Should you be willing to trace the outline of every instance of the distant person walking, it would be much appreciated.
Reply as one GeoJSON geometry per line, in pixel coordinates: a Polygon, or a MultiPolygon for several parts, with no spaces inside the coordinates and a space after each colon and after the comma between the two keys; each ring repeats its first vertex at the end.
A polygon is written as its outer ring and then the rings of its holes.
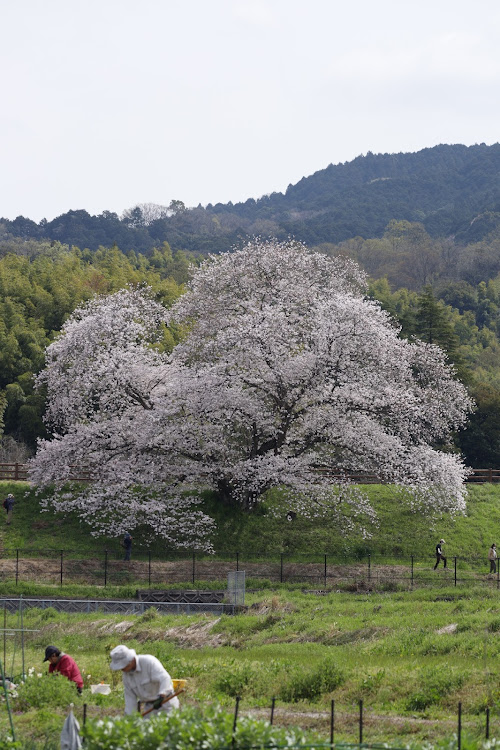
{"type": "Polygon", "coordinates": [[[446,541],[442,538],[436,546],[436,562],[434,566],[435,571],[438,566],[439,563],[442,559],[444,566],[445,570],[447,566],[447,560],[442,551],[442,546],[445,542],[446,541]]]}
{"type": "Polygon", "coordinates": [[[125,561],[130,561],[131,557],[132,539],[131,535],[127,532],[124,536],[123,542],[123,546],[125,550],[124,562],[125,561]]]}
{"type": "Polygon", "coordinates": [[[9,493],[3,503],[3,507],[5,508],[7,515],[6,521],[7,525],[11,525],[12,517],[13,508],[15,501],[14,495],[11,493],[9,493]]]}
{"type": "Polygon", "coordinates": [[[490,574],[495,573],[496,573],[497,569],[497,562],[496,564],[497,556],[496,545],[492,544],[489,550],[488,555],[488,559],[490,563],[490,574]]]}

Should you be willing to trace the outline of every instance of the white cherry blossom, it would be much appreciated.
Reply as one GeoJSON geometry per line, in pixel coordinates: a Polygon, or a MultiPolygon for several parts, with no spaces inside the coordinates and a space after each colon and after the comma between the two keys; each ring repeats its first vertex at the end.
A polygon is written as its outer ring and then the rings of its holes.
{"type": "Polygon", "coordinates": [[[464,512],[466,470],[459,456],[451,450],[451,433],[463,427],[472,403],[438,347],[405,341],[385,311],[364,296],[365,276],[354,262],[342,258],[332,259],[309,251],[300,243],[254,240],[241,250],[207,259],[195,273],[187,291],[169,311],[154,301],[148,289],[130,289],[92,301],[72,315],[57,341],[47,349],[47,366],[40,378],[48,393],[47,421],[55,432],[51,440],[41,442],[31,468],[31,479],[41,485],[56,484],[59,488],[51,501],[56,508],[76,510],[98,533],[121,533],[143,523],[174,545],[208,547],[212,522],[199,508],[200,489],[216,491],[221,503],[238,504],[251,511],[271,487],[287,487],[291,506],[304,515],[334,510],[347,531],[362,518],[368,524],[374,515],[364,494],[344,480],[332,480],[331,474],[370,472],[401,487],[403,497],[414,509],[464,512]],[[63,486],[72,465],[88,466],[93,480],[85,491],[68,493],[63,486]],[[158,348],[164,324],[182,326],[186,336],[169,357],[158,348]]]}

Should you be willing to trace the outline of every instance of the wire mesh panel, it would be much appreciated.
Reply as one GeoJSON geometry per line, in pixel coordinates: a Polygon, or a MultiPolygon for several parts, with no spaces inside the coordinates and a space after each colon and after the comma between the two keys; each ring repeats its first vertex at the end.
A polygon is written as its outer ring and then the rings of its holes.
{"type": "Polygon", "coordinates": [[[227,575],[227,595],[228,603],[238,606],[243,606],[245,601],[245,571],[230,571],[227,575]]]}
{"type": "Polygon", "coordinates": [[[153,608],[162,614],[190,614],[207,613],[216,615],[225,614],[235,614],[235,609],[233,603],[177,602],[145,602],[129,600],[125,601],[111,600],[89,600],[55,599],[6,598],[0,597],[0,607],[4,608],[9,612],[15,612],[19,610],[21,600],[22,609],[34,608],[41,609],[51,608],[61,612],[85,613],[102,612],[100,613],[142,614],[148,609],[153,608]]]}

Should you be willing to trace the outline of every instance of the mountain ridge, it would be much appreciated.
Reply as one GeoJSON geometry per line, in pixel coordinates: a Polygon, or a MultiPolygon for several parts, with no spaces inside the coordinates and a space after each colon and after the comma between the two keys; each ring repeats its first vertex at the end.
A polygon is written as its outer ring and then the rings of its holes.
{"type": "Polygon", "coordinates": [[[360,155],[351,161],[327,166],[289,186],[284,193],[278,192],[242,202],[185,208],[181,201],[172,201],[177,207],[169,213],[167,207],[160,218],[148,222],[141,210],[129,210],[120,218],[116,213],[105,211],[95,217],[82,209],[69,211],[50,221],[43,220],[38,224],[26,217],[18,217],[14,220],[0,219],[0,229],[3,234],[24,239],[48,240],[95,250],[100,246],[118,245],[124,251],[133,250],[148,253],[166,241],[172,248],[204,253],[226,251],[243,242],[251,235],[274,236],[280,239],[290,236],[314,246],[324,243],[338,243],[353,237],[380,237],[392,219],[421,222],[432,237],[452,237],[461,243],[470,241],[470,227],[482,216],[489,214],[488,223],[475,226],[472,239],[480,239],[500,224],[500,143],[483,145],[443,144],[413,152],[360,155]]]}

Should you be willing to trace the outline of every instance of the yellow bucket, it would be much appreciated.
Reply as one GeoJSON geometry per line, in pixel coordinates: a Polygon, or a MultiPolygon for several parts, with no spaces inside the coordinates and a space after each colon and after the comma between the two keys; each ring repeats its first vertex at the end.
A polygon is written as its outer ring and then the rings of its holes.
{"type": "Polygon", "coordinates": [[[185,689],[187,684],[187,680],[183,679],[172,679],[173,687],[175,692],[181,689],[185,689]]]}

